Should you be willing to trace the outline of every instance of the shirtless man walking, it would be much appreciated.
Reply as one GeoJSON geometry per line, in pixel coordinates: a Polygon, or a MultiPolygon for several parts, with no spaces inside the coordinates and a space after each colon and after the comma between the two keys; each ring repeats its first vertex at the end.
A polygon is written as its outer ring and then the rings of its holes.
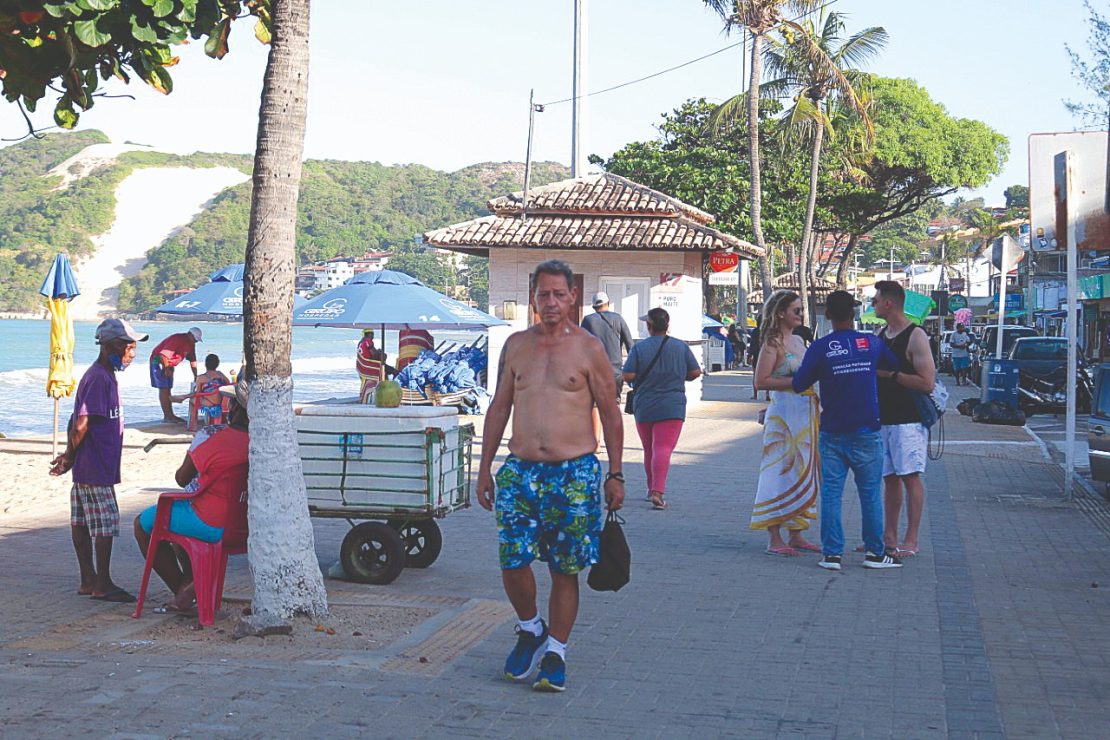
{"type": "Polygon", "coordinates": [[[499,535],[499,555],[504,588],[518,616],[517,644],[506,660],[505,673],[509,679],[525,681],[540,666],[533,688],[540,691],[563,691],[565,687],[565,649],[579,606],[578,573],[597,561],[602,519],[599,491],[603,482],[592,425],[592,409],[598,406],[610,468],[604,479],[604,498],[610,511],[621,508],[625,494],[622,471],[623,424],[616,398],[612,368],[601,342],[577,325],[572,314],[577,298],[571,267],[562,261],[550,260],[537,265],[533,279],[533,305],[542,321],[509,337],[501,356],[497,388],[485,421],[477,487],[478,501],[487,510],[495,509],[499,535]],[[538,616],[536,583],[530,563],[537,558],[548,564],[552,583],[549,604],[549,624],[538,616]],[[508,457],[494,479],[490,471],[511,413],[514,417],[508,457]]]}

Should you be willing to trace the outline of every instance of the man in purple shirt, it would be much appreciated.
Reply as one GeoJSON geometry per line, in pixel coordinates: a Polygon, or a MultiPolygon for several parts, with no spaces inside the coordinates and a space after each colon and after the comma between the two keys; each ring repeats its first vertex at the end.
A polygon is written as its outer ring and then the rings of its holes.
{"type": "Polygon", "coordinates": [[[123,416],[115,373],[124,371],[134,359],[137,341],[147,341],[149,335],[137,333],[125,320],[109,319],[101,322],[96,331],[96,340],[100,347],[99,357],[83,375],[76,393],[73,412],[69,423],[66,450],[53,460],[50,474],[57,476],[72,470],[71,507],[71,534],[80,569],[81,583],[78,593],[99,600],[120,603],[134,602],[135,598],[111,580],[110,563],[114,538],[119,536],[119,515],[114,486],[119,483],[123,443],[123,416]]]}
{"type": "Polygon", "coordinates": [[[802,392],[818,381],[822,408],[820,423],[819,448],[822,479],[820,520],[823,557],[819,564],[822,568],[840,571],[844,543],[841,508],[843,491],[848,471],[852,472],[860,497],[863,538],[866,551],[863,567],[875,569],[898,568],[902,563],[884,550],[883,539],[882,465],[883,457],[877,388],[877,368],[892,369],[897,363],[891,351],[879,337],[854,330],[854,310],[859,304],[849,292],[837,290],[826,299],[826,314],[834,330],[812,343],[792,381],[794,392],[802,392]]]}

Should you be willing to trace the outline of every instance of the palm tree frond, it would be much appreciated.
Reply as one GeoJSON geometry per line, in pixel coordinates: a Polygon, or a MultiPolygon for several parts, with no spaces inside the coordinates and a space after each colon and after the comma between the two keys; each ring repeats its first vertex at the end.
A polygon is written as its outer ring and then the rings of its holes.
{"type": "Polygon", "coordinates": [[[880,54],[889,41],[889,36],[883,27],[870,27],[852,35],[840,47],[833,57],[841,67],[862,67],[880,54]]]}

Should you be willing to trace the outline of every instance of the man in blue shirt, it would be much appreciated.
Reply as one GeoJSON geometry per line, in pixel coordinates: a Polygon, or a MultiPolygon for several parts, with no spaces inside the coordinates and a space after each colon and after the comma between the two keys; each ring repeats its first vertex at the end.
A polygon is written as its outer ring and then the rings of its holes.
{"type": "Polygon", "coordinates": [[[879,337],[853,330],[854,310],[859,304],[849,292],[837,290],[826,299],[826,314],[834,330],[811,345],[792,381],[794,392],[802,392],[818,381],[822,408],[820,423],[819,446],[822,479],[821,490],[821,534],[823,557],[818,565],[829,570],[840,571],[844,542],[841,510],[843,491],[848,471],[852,472],[860,497],[863,539],[866,551],[863,567],[877,569],[902,567],[901,562],[884,551],[883,539],[882,471],[883,455],[880,427],[876,372],[878,368],[891,369],[897,365],[894,355],[879,337]]]}

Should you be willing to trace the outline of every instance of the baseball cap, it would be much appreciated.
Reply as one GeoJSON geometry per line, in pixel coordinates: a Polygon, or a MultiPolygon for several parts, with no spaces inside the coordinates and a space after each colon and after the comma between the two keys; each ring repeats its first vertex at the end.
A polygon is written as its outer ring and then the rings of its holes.
{"type": "Polygon", "coordinates": [[[122,338],[135,342],[146,341],[150,335],[137,332],[127,321],[116,318],[103,320],[98,326],[95,333],[96,344],[100,344],[122,338]]]}
{"type": "Polygon", "coordinates": [[[188,331],[188,333],[192,334],[197,342],[202,342],[202,330],[197,327],[191,327],[188,331]]]}
{"type": "Polygon", "coordinates": [[[593,294],[592,305],[594,308],[601,305],[610,304],[610,299],[607,293],[603,291],[593,294]]]}
{"type": "Polygon", "coordinates": [[[835,290],[828,295],[825,302],[827,311],[830,316],[838,316],[848,318],[853,314],[853,309],[862,304],[852,294],[844,290],[835,290]]]}

